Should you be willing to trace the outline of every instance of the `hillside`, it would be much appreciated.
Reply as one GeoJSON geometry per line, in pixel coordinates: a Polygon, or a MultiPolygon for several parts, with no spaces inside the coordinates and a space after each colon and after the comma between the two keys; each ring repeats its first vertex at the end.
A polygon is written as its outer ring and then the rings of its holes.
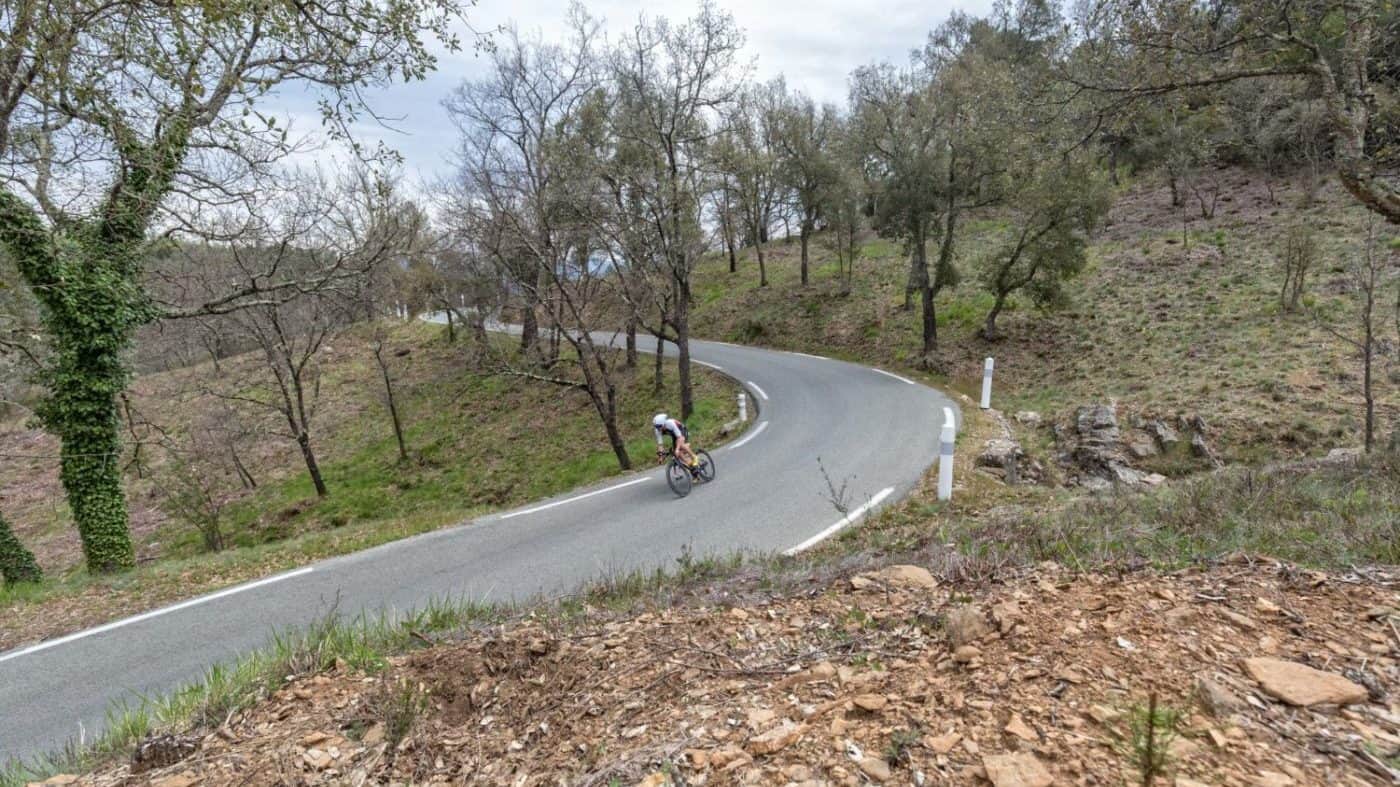
{"type": "MultiPolygon", "coordinates": [[[[239,581],[463,521],[487,511],[540,499],[618,472],[596,414],[581,391],[479,368],[469,341],[446,344],[440,327],[411,323],[393,329],[387,344],[409,448],[409,461],[399,459],[366,329],[362,326],[335,340],[324,350],[315,438],[330,495],[317,501],[296,446],[272,412],[237,401],[232,410],[205,389],[266,374],[252,355],[226,359],[217,373],[206,364],[136,378],[128,400],[144,444],[128,456],[126,481],[141,566],[131,574],[94,578],[83,569],[80,545],[57,480],[57,440],[16,420],[0,426],[0,504],[20,539],[33,550],[48,576],[42,584],[0,587],[0,650],[71,631],[239,581]],[[161,439],[180,439],[214,419],[230,419],[232,412],[247,430],[240,458],[259,486],[241,489],[226,462],[198,466],[195,472],[214,474],[225,550],[209,553],[188,512],[171,505],[172,496],[190,491],[179,483],[161,439]]],[[[674,405],[674,365],[668,367],[669,386],[658,395],[652,391],[649,364],[624,376],[619,402],[631,457],[642,466],[651,460],[650,414],[674,405]]],[[[718,426],[735,417],[734,384],[723,376],[701,369],[697,377],[697,412],[691,423],[706,444],[719,443],[718,426]]]]}
{"type": "Polygon", "coordinates": [[[144,759],[86,776],[78,784],[345,784],[398,783],[641,785],[991,784],[995,786],[1141,783],[1147,706],[1156,702],[1159,784],[1381,785],[1400,772],[1400,723],[1396,575],[1384,572],[1310,573],[1285,564],[1241,559],[1211,570],[1115,577],[1043,566],[971,596],[911,565],[818,579],[789,576],[785,592],[755,580],[697,585],[675,602],[621,617],[597,611],[580,618],[537,613],[389,661],[370,677],[343,667],[287,679],[260,705],[192,738],[157,739],[144,759]]]}
{"type": "MultiPolygon", "coordinates": [[[[1023,301],[1014,301],[998,323],[1002,339],[989,343],[977,335],[993,299],[978,286],[974,264],[1000,219],[993,213],[976,216],[958,254],[964,281],[937,298],[942,379],[971,394],[980,386],[983,358],[996,357],[996,407],[1008,413],[1030,409],[1063,420],[1078,406],[1117,401],[1122,410],[1148,417],[1201,416],[1216,435],[1217,449],[1226,460],[1245,461],[1325,453],[1330,447],[1358,445],[1361,419],[1360,368],[1354,352],[1303,314],[1280,314],[1278,254],[1288,227],[1305,224],[1317,233],[1322,258],[1309,289],[1321,303],[1335,309],[1346,285],[1340,273],[1343,256],[1357,254],[1369,214],[1331,181],[1305,206],[1301,180],[1271,181],[1247,170],[1220,171],[1223,196],[1214,220],[1201,219],[1194,205],[1174,210],[1165,184],[1154,178],[1124,186],[1103,229],[1091,239],[1088,269],[1070,284],[1071,304],[1044,314],[1023,301]]],[[[919,343],[919,313],[902,309],[908,260],[895,243],[871,237],[864,243],[849,296],[842,296],[832,253],[821,235],[813,242],[812,284],[803,290],[798,283],[798,243],[778,240],[767,246],[770,286],[761,289],[751,249],[741,257],[739,273],[729,274],[726,260],[709,258],[697,273],[693,331],[706,337],[812,352],[909,369],[919,343]]],[[[1400,387],[1393,367],[1377,382],[1382,442],[1400,425],[1400,387]]]]}

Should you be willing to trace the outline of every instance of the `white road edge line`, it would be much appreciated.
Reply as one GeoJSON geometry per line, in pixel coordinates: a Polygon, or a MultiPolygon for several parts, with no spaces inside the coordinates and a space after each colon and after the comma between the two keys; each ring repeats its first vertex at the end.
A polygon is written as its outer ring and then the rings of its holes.
{"type": "Polygon", "coordinates": [[[792,354],[818,360],[826,361],[831,359],[825,357],[801,352],[793,351],[787,351],[792,354]]]}
{"type": "Polygon", "coordinates": [[[737,442],[728,446],[726,450],[733,450],[741,447],[759,435],[769,425],[766,420],[761,422],[749,433],[737,442]]]}
{"type": "Polygon", "coordinates": [[[562,500],[531,508],[502,515],[499,519],[503,520],[538,512],[598,495],[651,480],[650,476],[646,476],[562,500]]]}
{"type": "Polygon", "coordinates": [[[297,570],[232,587],[199,597],[54,639],[43,642],[0,656],[0,663],[86,638],[211,601],[313,572],[315,567],[305,567],[297,570]]]}
{"type": "Polygon", "coordinates": [[[879,492],[866,503],[853,510],[840,520],[824,530],[803,542],[783,552],[784,556],[793,556],[812,547],[841,530],[860,518],[894,492],[894,487],[887,487],[879,492]]]}
{"type": "Polygon", "coordinates": [[[703,361],[697,359],[695,362],[701,365],[720,371],[724,371],[723,367],[719,366],[719,365],[703,361]]]}
{"type": "Polygon", "coordinates": [[[875,372],[895,379],[910,385],[915,385],[914,381],[893,373],[877,368],[871,367],[871,370],[875,372]]]}
{"type": "Polygon", "coordinates": [[[765,391],[755,383],[752,381],[748,381],[747,385],[753,388],[765,402],[769,398],[765,391]]]}

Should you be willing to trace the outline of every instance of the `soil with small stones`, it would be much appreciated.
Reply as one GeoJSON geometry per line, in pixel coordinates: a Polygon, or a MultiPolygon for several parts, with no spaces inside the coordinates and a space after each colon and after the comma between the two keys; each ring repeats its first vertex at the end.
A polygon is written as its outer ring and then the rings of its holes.
{"type": "Polygon", "coordinates": [[[342,670],[292,680],[267,701],[206,734],[180,762],[133,775],[129,763],[81,778],[81,784],[648,784],[976,784],[1013,785],[1142,783],[1128,754],[1130,722],[1150,700],[1180,713],[1161,785],[1377,785],[1400,779],[1400,574],[1386,570],[1326,575],[1275,563],[1243,560],[1174,574],[1074,575],[1047,564],[1003,584],[971,590],[941,584],[915,566],[814,583],[808,591],[733,607],[670,607],[611,619],[598,612],[567,625],[530,618],[395,659],[384,675],[367,676],[342,670]],[[1284,678],[1320,679],[1352,696],[1348,705],[1289,706],[1256,680],[1245,659],[1289,661],[1284,678]]]}

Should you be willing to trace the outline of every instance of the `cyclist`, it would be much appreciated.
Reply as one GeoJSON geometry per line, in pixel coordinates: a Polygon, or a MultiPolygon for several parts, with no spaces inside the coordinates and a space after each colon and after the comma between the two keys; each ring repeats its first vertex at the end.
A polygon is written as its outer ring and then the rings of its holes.
{"type": "Polygon", "coordinates": [[[658,446],[658,460],[663,459],[665,454],[661,447],[663,436],[670,436],[672,443],[672,449],[680,461],[690,467],[693,473],[696,465],[696,458],[688,442],[688,431],[684,424],[677,419],[669,418],[665,413],[660,413],[654,416],[652,423],[658,446]]]}

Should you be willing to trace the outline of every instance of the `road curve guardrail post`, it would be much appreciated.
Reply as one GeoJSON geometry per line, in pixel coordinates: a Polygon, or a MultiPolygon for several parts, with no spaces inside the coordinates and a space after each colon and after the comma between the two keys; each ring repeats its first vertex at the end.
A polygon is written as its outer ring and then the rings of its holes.
{"type": "Polygon", "coordinates": [[[991,405],[991,393],[994,363],[994,359],[988,356],[985,360],[980,406],[981,409],[990,409],[991,405]]]}
{"type": "Polygon", "coordinates": [[[948,501],[952,498],[954,446],[956,435],[956,423],[951,408],[945,407],[944,412],[945,417],[941,432],[939,454],[938,501],[948,501]]]}

